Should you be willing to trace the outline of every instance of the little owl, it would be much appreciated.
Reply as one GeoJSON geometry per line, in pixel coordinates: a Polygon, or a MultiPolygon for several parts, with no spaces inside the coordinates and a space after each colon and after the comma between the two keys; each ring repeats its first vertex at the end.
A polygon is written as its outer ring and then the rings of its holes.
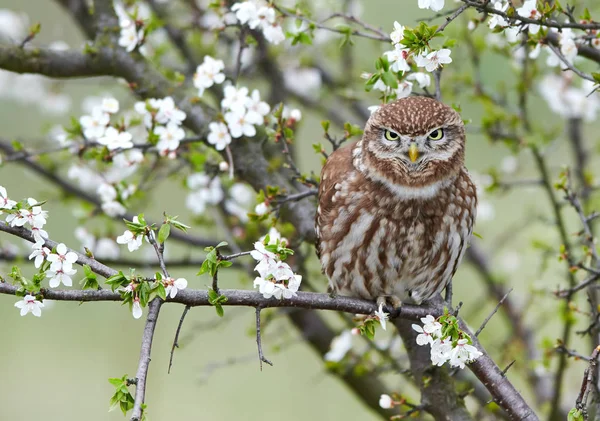
{"type": "Polygon", "coordinates": [[[418,304],[441,292],[451,280],[464,254],[473,229],[477,203],[476,190],[464,165],[465,131],[460,115],[451,108],[433,99],[422,97],[411,97],[401,99],[380,107],[368,120],[361,140],[337,150],[330,155],[322,171],[316,220],[317,250],[323,270],[329,280],[331,292],[374,300],[381,304],[389,300],[395,306],[408,297],[418,304]]]}

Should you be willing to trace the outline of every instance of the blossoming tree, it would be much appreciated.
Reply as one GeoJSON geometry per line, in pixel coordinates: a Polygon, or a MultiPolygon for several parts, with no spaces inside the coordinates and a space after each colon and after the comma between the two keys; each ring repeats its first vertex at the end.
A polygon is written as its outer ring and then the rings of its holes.
{"type": "Polygon", "coordinates": [[[289,319],[334,375],[380,418],[396,420],[427,413],[436,420],[509,419],[587,420],[599,417],[600,383],[597,361],[600,350],[599,258],[595,236],[598,202],[593,139],[582,130],[597,118],[600,50],[599,6],[590,1],[575,7],[555,1],[419,0],[413,5],[423,16],[416,22],[380,13],[376,19],[362,18],[360,2],[228,1],[55,0],[77,24],[87,40],[80,47],[39,41],[46,22],[30,22],[19,12],[0,9],[0,93],[57,114],[71,115],[71,123],[53,126],[44,141],[0,138],[0,232],[0,293],[11,296],[20,316],[43,317],[49,301],[120,302],[127,305],[134,319],[145,319],[136,374],[109,379],[114,389],[110,404],[135,421],[153,413],[146,391],[155,328],[163,305],[180,305],[183,312],[172,343],[172,360],[189,309],[210,305],[224,319],[228,305],[253,307],[259,365],[272,364],[263,351],[261,313],[289,319]],[[451,287],[444,297],[420,306],[404,304],[399,311],[362,300],[326,294],[311,253],[318,175],[297,163],[305,126],[320,120],[323,143],[310,142],[318,163],[341,144],[360,136],[363,123],[380,104],[411,95],[428,95],[462,108],[469,136],[486,136],[506,156],[475,172],[480,199],[477,231],[485,234],[466,253],[490,310],[470,291],[458,288],[461,304],[453,304],[451,287]],[[70,226],[80,244],[61,243],[45,203],[60,200],[6,187],[5,177],[17,177],[25,167],[65,193],[64,213],[76,212],[80,223],[70,226]],[[71,109],[72,99],[52,79],[109,77],[110,83],[128,87],[128,97],[105,95],[87,100],[81,114],[71,109]],[[511,230],[486,228],[494,221],[495,205],[524,187],[546,201],[511,230]],[[165,178],[181,179],[188,198],[182,204],[144,202],[145,196],[165,178]],[[521,275],[519,254],[502,249],[518,247],[522,235],[531,235],[535,250],[527,257],[541,266],[536,276],[553,280],[538,285],[521,275]],[[233,270],[248,276],[247,289],[224,289],[218,277],[233,270]],[[151,249],[155,274],[124,257],[144,247],[151,249]],[[171,243],[205,252],[200,262],[168,254],[171,243]],[[344,328],[333,330],[318,309],[339,312],[344,328]],[[504,322],[481,342],[477,338],[497,312],[504,322]],[[198,280],[171,275],[181,265],[198,269],[198,280]],[[94,219],[120,228],[89,231],[94,219]],[[487,74],[500,65],[507,76],[495,82],[487,74]],[[537,223],[553,234],[540,236],[527,230],[537,223]],[[550,333],[538,329],[540,314],[553,328],[550,333]],[[517,297],[501,274],[516,278],[517,297]],[[190,220],[171,214],[186,205],[190,220]],[[164,218],[152,220],[146,215],[158,207],[164,218]],[[13,240],[19,237],[29,243],[27,253],[13,240]],[[574,160],[555,155],[555,150],[572,152],[574,160]],[[383,375],[390,372],[401,385],[389,383],[383,375]],[[343,72],[335,72],[334,62],[340,58],[343,72]],[[88,205],[74,212],[73,201],[88,205]]]}

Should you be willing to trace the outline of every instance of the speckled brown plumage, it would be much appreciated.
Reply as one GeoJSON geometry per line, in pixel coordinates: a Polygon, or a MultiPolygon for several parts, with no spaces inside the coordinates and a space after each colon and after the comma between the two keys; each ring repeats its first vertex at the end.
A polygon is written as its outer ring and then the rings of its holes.
{"type": "Polygon", "coordinates": [[[409,296],[418,304],[441,291],[451,279],[465,251],[472,232],[477,204],[476,190],[464,166],[465,134],[461,118],[453,109],[435,100],[423,97],[408,97],[383,106],[372,115],[366,124],[362,140],[331,153],[322,171],[316,227],[318,241],[317,248],[323,271],[329,279],[332,290],[341,294],[381,300],[388,298],[394,303],[409,296]],[[418,158],[411,160],[409,150],[411,143],[418,152],[418,158]],[[384,136],[387,129],[399,137],[393,141],[384,136]],[[443,139],[432,140],[438,129],[442,129],[443,139]]]}

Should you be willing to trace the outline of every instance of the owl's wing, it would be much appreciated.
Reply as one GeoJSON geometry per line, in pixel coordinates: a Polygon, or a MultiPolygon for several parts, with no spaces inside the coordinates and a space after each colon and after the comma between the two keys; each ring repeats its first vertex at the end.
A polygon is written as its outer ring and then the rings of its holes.
{"type": "Polygon", "coordinates": [[[321,176],[318,199],[318,205],[315,224],[316,234],[316,252],[319,259],[321,254],[320,243],[324,233],[324,229],[332,223],[335,216],[333,214],[336,207],[333,197],[336,192],[335,186],[352,172],[355,171],[352,161],[352,151],[356,143],[354,142],[336,150],[330,154],[321,172],[321,176]]]}

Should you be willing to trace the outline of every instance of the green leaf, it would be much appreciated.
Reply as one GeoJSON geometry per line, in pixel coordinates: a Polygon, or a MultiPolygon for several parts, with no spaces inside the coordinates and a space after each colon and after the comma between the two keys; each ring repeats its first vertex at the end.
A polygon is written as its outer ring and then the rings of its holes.
{"type": "Polygon", "coordinates": [[[218,303],[215,307],[216,312],[219,317],[223,317],[224,315],[224,311],[223,307],[219,304],[218,303]]]}
{"type": "Polygon", "coordinates": [[[232,262],[228,260],[220,260],[218,266],[221,267],[226,268],[232,266],[233,262],[232,262]]]}
{"type": "Polygon", "coordinates": [[[579,409],[574,408],[569,411],[567,420],[570,421],[582,421],[584,420],[583,415],[579,409]]]}
{"type": "Polygon", "coordinates": [[[397,77],[393,72],[389,71],[388,71],[381,75],[382,77],[383,82],[389,87],[393,89],[397,89],[398,87],[398,81],[397,77]]]}
{"type": "Polygon", "coordinates": [[[158,242],[162,244],[166,241],[170,234],[171,225],[167,223],[166,223],[161,226],[161,227],[158,234],[158,242]]]}

